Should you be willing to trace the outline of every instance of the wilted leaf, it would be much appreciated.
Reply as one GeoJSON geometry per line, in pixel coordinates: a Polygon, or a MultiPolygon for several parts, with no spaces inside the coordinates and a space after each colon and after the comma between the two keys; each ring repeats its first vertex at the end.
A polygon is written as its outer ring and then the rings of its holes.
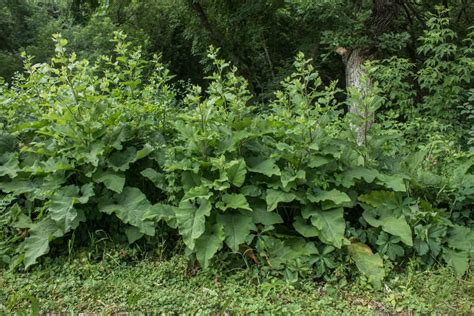
{"type": "Polygon", "coordinates": [[[368,278],[376,288],[380,288],[382,280],[384,276],[383,261],[381,257],[377,254],[373,254],[371,248],[364,244],[356,242],[348,245],[349,254],[355,262],[360,272],[368,277],[368,278]]]}

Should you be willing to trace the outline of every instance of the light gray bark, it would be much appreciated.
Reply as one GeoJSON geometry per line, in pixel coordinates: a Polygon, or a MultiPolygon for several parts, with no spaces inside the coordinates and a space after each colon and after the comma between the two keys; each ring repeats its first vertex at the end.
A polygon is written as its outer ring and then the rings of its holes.
{"type": "MultiPolygon", "coordinates": [[[[371,88],[370,78],[365,73],[363,66],[366,59],[361,49],[347,50],[343,48],[339,48],[337,51],[342,57],[345,65],[346,89],[356,89],[360,94],[361,99],[364,99],[371,88]],[[362,77],[366,78],[365,83],[362,77]]],[[[369,130],[373,122],[374,115],[367,106],[357,103],[351,103],[348,108],[349,112],[356,114],[362,118],[363,123],[353,127],[356,133],[357,144],[362,145],[366,143],[368,130],[369,130]]]]}
{"type": "MultiPolygon", "coordinates": [[[[365,49],[359,48],[348,49],[340,47],[335,51],[341,55],[345,65],[346,85],[348,89],[353,88],[360,92],[363,99],[371,89],[371,85],[370,78],[364,74],[363,64],[370,56],[368,51],[377,47],[370,47],[365,49]],[[367,78],[364,83],[363,77],[367,78]]],[[[372,0],[372,14],[366,22],[366,33],[375,39],[382,34],[389,31],[392,24],[398,15],[400,8],[404,0],[372,0]]],[[[365,144],[367,140],[367,133],[373,123],[374,114],[368,109],[366,105],[362,106],[359,104],[349,104],[349,112],[357,114],[362,117],[364,122],[358,126],[354,126],[357,136],[357,143],[361,145],[365,144]]]]}

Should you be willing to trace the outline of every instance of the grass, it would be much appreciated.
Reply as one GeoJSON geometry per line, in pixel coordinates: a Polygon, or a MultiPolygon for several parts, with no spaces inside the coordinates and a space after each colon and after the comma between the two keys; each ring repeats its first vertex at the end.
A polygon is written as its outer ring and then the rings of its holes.
{"type": "Polygon", "coordinates": [[[107,314],[124,311],[171,313],[200,313],[204,314],[230,312],[238,314],[247,313],[295,313],[337,315],[341,314],[408,313],[474,314],[474,278],[472,273],[462,279],[457,278],[449,269],[443,268],[418,273],[412,268],[387,278],[383,290],[374,290],[360,277],[348,282],[345,278],[327,283],[306,279],[291,285],[279,278],[267,276],[263,278],[256,268],[221,271],[217,270],[190,272],[186,258],[178,255],[164,261],[148,260],[127,260],[113,252],[99,261],[89,260],[87,256],[61,257],[47,260],[30,272],[0,270],[0,314],[8,314],[20,311],[47,312],[81,312],[107,314]]]}

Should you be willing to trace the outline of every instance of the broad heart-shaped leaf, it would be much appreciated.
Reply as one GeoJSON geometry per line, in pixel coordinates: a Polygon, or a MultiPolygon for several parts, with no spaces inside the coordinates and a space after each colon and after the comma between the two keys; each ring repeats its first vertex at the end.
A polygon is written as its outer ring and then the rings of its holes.
{"type": "Polygon", "coordinates": [[[268,212],[272,211],[277,208],[278,204],[278,203],[283,202],[287,203],[293,201],[296,197],[293,193],[289,193],[277,190],[269,189],[268,189],[266,193],[266,197],[267,209],[268,212]]]}
{"type": "Polygon", "coordinates": [[[474,252],[474,231],[472,228],[455,225],[450,231],[448,241],[448,245],[452,248],[469,252],[474,252]]]}
{"type": "Polygon", "coordinates": [[[20,194],[32,192],[39,188],[39,184],[36,181],[25,178],[16,177],[11,180],[12,181],[5,182],[1,182],[0,180],[0,190],[1,190],[6,193],[12,193],[16,195],[20,195],[20,194]]]}
{"type": "Polygon", "coordinates": [[[203,234],[205,230],[205,226],[206,216],[209,216],[212,208],[211,203],[207,199],[197,198],[195,203],[189,200],[184,200],[180,202],[179,207],[175,209],[178,228],[184,242],[189,249],[193,250],[195,246],[195,240],[203,234]]]}
{"type": "Polygon", "coordinates": [[[338,248],[341,248],[344,239],[345,225],[343,208],[337,208],[335,209],[326,211],[316,210],[311,218],[312,223],[320,232],[319,236],[322,241],[338,248]]]}
{"type": "Polygon", "coordinates": [[[317,168],[326,164],[334,160],[323,156],[317,155],[311,155],[309,156],[308,167],[313,168],[317,168]]]}
{"type": "Polygon", "coordinates": [[[223,242],[225,238],[224,228],[221,224],[217,223],[208,230],[196,240],[194,250],[196,254],[197,259],[203,268],[207,268],[209,265],[210,259],[216,254],[218,250],[222,248],[223,242]]]}
{"type": "Polygon", "coordinates": [[[348,245],[349,254],[355,262],[357,267],[362,274],[366,275],[371,282],[375,288],[380,288],[382,280],[384,276],[383,261],[379,254],[373,254],[371,249],[366,245],[362,243],[356,242],[348,245]]]}
{"type": "Polygon", "coordinates": [[[91,185],[84,185],[82,188],[82,196],[80,195],[80,191],[78,187],[74,185],[69,185],[62,188],[54,193],[47,205],[48,205],[48,211],[50,218],[56,222],[58,226],[62,228],[63,232],[65,233],[72,229],[76,228],[80,222],[85,220],[83,212],[74,208],[75,203],[87,203],[90,197],[94,195],[91,185]]]}
{"type": "Polygon", "coordinates": [[[445,249],[443,255],[444,260],[453,268],[458,276],[461,276],[465,274],[469,267],[469,256],[468,252],[462,251],[458,251],[447,249],[445,249]]]}
{"type": "Polygon", "coordinates": [[[163,220],[167,221],[175,217],[175,215],[177,207],[170,205],[158,203],[153,205],[149,208],[149,209],[144,215],[143,219],[146,220],[154,220],[158,222],[158,221],[163,220]]]}
{"type": "Polygon", "coordinates": [[[162,174],[151,168],[147,168],[139,173],[143,176],[147,178],[158,188],[162,190],[166,189],[165,188],[165,176],[162,174]]]}
{"type": "Polygon", "coordinates": [[[244,160],[234,160],[229,162],[226,166],[225,171],[227,175],[228,181],[232,184],[237,187],[241,187],[243,184],[245,180],[246,172],[247,172],[246,165],[244,160]]]}
{"type": "Polygon", "coordinates": [[[406,187],[403,179],[407,179],[408,177],[400,175],[390,175],[380,174],[377,178],[379,179],[378,183],[382,184],[389,189],[391,189],[398,192],[406,192],[406,187]]]}
{"type": "Polygon", "coordinates": [[[125,182],[125,177],[123,173],[114,171],[109,169],[103,171],[101,170],[97,172],[93,175],[93,179],[94,181],[99,183],[103,183],[108,189],[117,193],[121,193],[123,189],[125,182]]]}
{"type": "MultiPolygon", "coordinates": [[[[319,236],[320,232],[318,228],[317,228],[313,225],[306,223],[306,220],[300,216],[296,216],[294,219],[293,226],[297,232],[301,234],[302,236],[307,238],[319,236]]],[[[268,214],[272,214],[274,213],[270,213],[268,214]]]]}
{"type": "Polygon", "coordinates": [[[128,147],[126,150],[118,152],[114,152],[108,159],[108,163],[111,168],[116,171],[125,171],[130,168],[129,167],[130,163],[134,162],[136,159],[137,155],[137,151],[135,147],[128,147]]]}
{"type": "Polygon", "coordinates": [[[249,205],[245,196],[246,195],[236,193],[233,193],[229,194],[224,194],[222,197],[222,202],[224,203],[223,210],[232,209],[242,209],[252,211],[252,210],[249,205]]]}
{"type": "Polygon", "coordinates": [[[24,264],[26,268],[36,263],[37,258],[49,252],[49,242],[56,238],[61,237],[65,234],[64,233],[61,227],[59,227],[55,221],[47,217],[40,221],[34,224],[30,230],[30,235],[26,238],[24,242],[25,252],[24,264]]]}
{"type": "Polygon", "coordinates": [[[373,191],[368,194],[360,195],[358,199],[363,202],[377,208],[381,208],[382,207],[386,209],[396,210],[400,211],[403,206],[400,198],[394,192],[386,191],[373,191]]]}
{"type": "Polygon", "coordinates": [[[6,153],[2,155],[0,155],[0,176],[4,176],[6,175],[12,178],[16,177],[18,172],[20,171],[18,159],[17,154],[13,153],[6,153]]]}
{"type": "Polygon", "coordinates": [[[115,213],[115,214],[123,223],[132,225],[138,228],[140,232],[153,237],[155,233],[154,223],[144,219],[145,215],[150,209],[151,205],[144,194],[137,188],[133,187],[125,187],[120,195],[118,195],[115,203],[111,201],[106,201],[99,204],[99,210],[107,214],[115,213]]]}
{"type": "Polygon", "coordinates": [[[243,213],[232,213],[228,212],[224,214],[220,214],[217,218],[218,222],[223,225],[226,238],[225,239],[226,243],[232,251],[237,252],[239,249],[239,245],[245,242],[250,234],[250,230],[255,230],[256,228],[253,222],[252,213],[241,214],[243,213]]]}
{"type": "Polygon", "coordinates": [[[367,183],[372,183],[379,174],[380,173],[376,170],[363,167],[355,167],[355,168],[348,170],[347,171],[343,173],[343,176],[342,185],[347,188],[352,187],[355,183],[354,179],[355,180],[359,180],[363,179],[367,183]]]}
{"type": "Polygon", "coordinates": [[[141,233],[137,227],[133,226],[129,226],[125,229],[125,233],[127,237],[129,245],[130,244],[131,244],[143,237],[143,233],[141,233]]]}
{"type": "Polygon", "coordinates": [[[323,191],[319,190],[313,193],[309,193],[307,196],[309,201],[315,203],[323,201],[331,201],[336,205],[340,205],[347,202],[351,202],[350,198],[347,194],[336,189],[332,189],[334,190],[327,191],[323,191]]]}
{"type": "Polygon", "coordinates": [[[254,207],[252,212],[253,220],[255,224],[262,224],[266,226],[269,226],[282,223],[284,222],[280,215],[278,213],[274,212],[267,212],[265,207],[264,205],[262,206],[254,207]]]}
{"type": "Polygon", "coordinates": [[[378,208],[377,209],[363,204],[365,210],[362,215],[365,220],[373,227],[377,227],[381,226],[384,231],[395,236],[399,236],[402,242],[409,246],[413,246],[412,234],[411,229],[405,219],[404,215],[394,216],[392,211],[390,209],[378,208]]]}
{"type": "Polygon", "coordinates": [[[268,159],[264,160],[258,157],[248,158],[248,170],[252,172],[257,173],[263,174],[269,177],[273,176],[274,175],[280,175],[281,173],[279,168],[276,164],[274,159],[268,159]]]}

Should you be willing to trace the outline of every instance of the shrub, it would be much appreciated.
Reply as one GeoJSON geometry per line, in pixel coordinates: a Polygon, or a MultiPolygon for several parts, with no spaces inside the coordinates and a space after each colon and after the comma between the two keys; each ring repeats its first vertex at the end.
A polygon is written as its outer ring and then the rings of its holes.
{"type": "MultiPolygon", "coordinates": [[[[130,50],[121,33],[115,33],[115,56],[102,56],[92,65],[86,60],[77,60],[74,53],[67,55],[65,50],[66,40],[56,35],[56,54],[49,64],[32,65],[26,57],[24,75],[18,77],[12,85],[3,87],[0,102],[3,131],[0,137],[0,173],[2,241],[0,247],[4,262],[16,266],[23,262],[26,269],[48,252],[52,241],[65,238],[85,226],[101,226],[114,231],[116,238],[125,235],[130,243],[165,233],[175,234],[205,269],[218,252],[240,253],[261,265],[294,280],[301,274],[313,273],[325,277],[336,267],[351,262],[378,287],[385,273],[384,261],[402,265],[405,256],[418,256],[426,265],[442,258],[462,275],[467,269],[474,239],[467,202],[472,200],[472,159],[461,167],[454,177],[465,185],[462,195],[456,196],[453,210],[439,208],[418,192],[417,185],[425,189],[426,181],[421,181],[417,163],[424,159],[423,152],[408,157],[392,155],[400,134],[383,131],[381,125],[375,124],[364,146],[357,145],[350,117],[341,113],[342,105],[335,97],[338,91],[334,82],[325,87],[309,62],[300,53],[295,60],[295,72],[282,83],[282,88],[268,104],[252,105],[246,81],[236,75],[236,69],[218,58],[216,50],[211,49],[208,56],[214,63],[215,71],[208,77],[210,83],[206,91],[195,85],[181,102],[169,83],[170,73],[156,60],[152,61],[155,71],[145,76],[144,71],[151,63],[143,60],[139,50],[130,50]]],[[[373,94],[363,102],[381,101],[373,94]]]]}

